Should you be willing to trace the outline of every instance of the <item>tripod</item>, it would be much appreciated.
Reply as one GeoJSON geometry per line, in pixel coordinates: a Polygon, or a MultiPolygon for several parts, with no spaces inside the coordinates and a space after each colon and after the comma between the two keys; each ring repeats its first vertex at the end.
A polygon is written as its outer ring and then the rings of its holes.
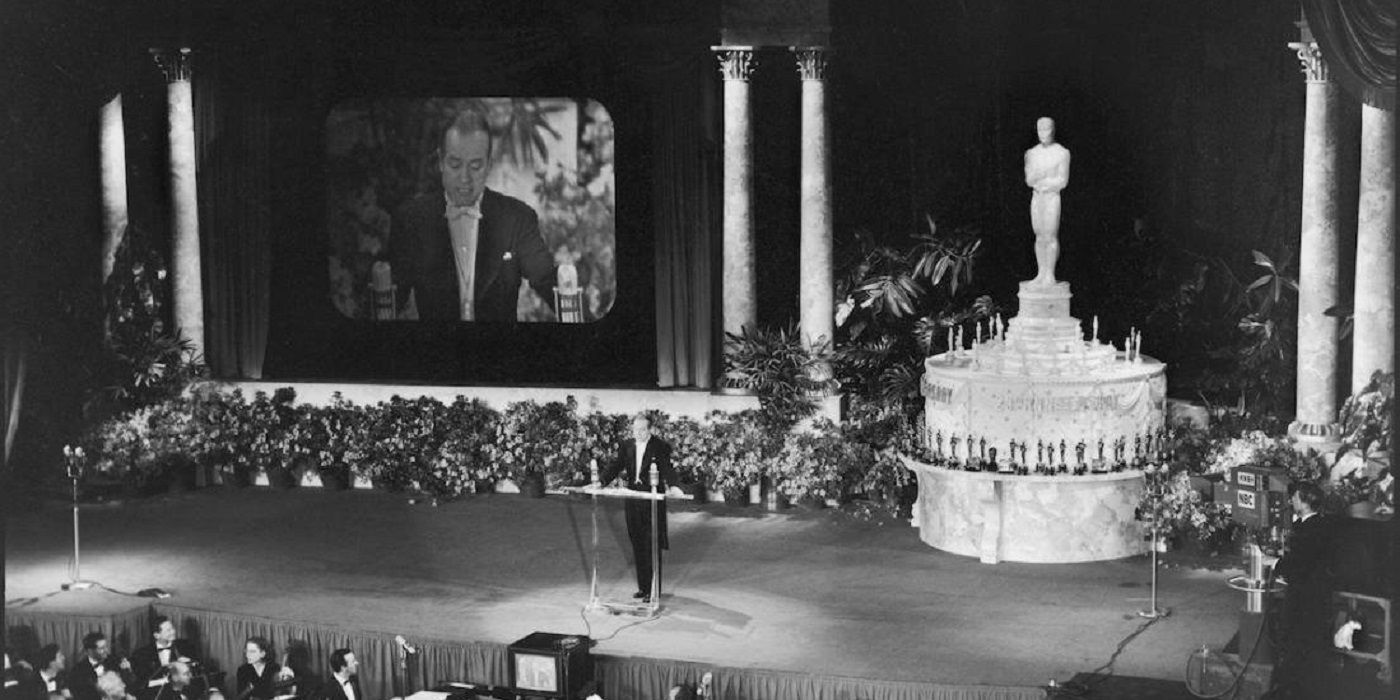
{"type": "Polygon", "coordinates": [[[93,586],[95,582],[83,580],[81,576],[80,563],[80,522],[78,492],[83,456],[83,451],[81,447],[75,448],[65,445],[64,452],[67,465],[68,476],[72,482],[73,553],[73,567],[71,580],[63,586],[64,590],[85,590],[93,586]]]}

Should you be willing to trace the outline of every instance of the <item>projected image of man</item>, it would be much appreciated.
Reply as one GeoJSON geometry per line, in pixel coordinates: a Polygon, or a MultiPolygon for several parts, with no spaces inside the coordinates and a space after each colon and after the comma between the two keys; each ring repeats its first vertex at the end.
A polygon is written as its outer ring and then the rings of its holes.
{"type": "Polygon", "coordinates": [[[552,304],[556,274],[553,258],[540,235],[538,217],[530,205],[485,187],[491,166],[492,142],[486,117],[477,111],[464,111],[451,121],[442,136],[436,159],[441,188],[412,199],[398,209],[393,220],[391,266],[405,318],[501,322],[516,322],[520,281],[526,281],[533,292],[552,304]]]}

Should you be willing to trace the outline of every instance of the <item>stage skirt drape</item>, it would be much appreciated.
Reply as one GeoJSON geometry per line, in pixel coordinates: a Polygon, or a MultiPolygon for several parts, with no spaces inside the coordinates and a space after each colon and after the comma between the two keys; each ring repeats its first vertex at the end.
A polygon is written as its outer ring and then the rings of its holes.
{"type": "MultiPolygon", "coordinates": [[[[100,629],[114,641],[114,648],[124,654],[150,640],[150,618],[158,613],[169,616],[182,637],[193,642],[209,671],[227,671],[226,684],[232,683],[233,671],[242,663],[245,641],[253,635],[269,638],[280,661],[284,654],[301,681],[298,692],[307,692],[329,675],[328,658],[336,648],[350,648],[359,660],[361,683],[367,700],[381,700],[451,681],[500,686],[509,685],[507,644],[419,638],[410,630],[354,630],[327,624],[281,620],[159,603],[108,615],[92,615],[30,612],[8,608],[8,643],[23,655],[31,655],[41,644],[54,643],[76,657],[84,633],[100,629]],[[395,634],[403,634],[418,650],[404,673],[395,634]]],[[[668,689],[678,684],[698,684],[705,673],[711,673],[713,696],[720,700],[1037,700],[1045,696],[1040,688],[885,681],[710,665],[697,662],[594,654],[594,673],[600,695],[609,700],[647,700],[666,697],[668,689]]]]}
{"type": "Polygon", "coordinates": [[[27,611],[20,607],[7,607],[5,618],[6,628],[5,643],[22,658],[31,658],[44,644],[57,643],[70,659],[76,658],[83,636],[92,631],[101,631],[108,637],[115,653],[125,655],[150,641],[149,606],[143,603],[127,610],[113,614],[82,614],[27,611]]]}

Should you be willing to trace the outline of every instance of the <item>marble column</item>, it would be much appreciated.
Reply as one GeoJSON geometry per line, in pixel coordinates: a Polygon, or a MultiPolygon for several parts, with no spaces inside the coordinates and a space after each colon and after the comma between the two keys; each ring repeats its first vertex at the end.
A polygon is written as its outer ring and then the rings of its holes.
{"type": "Polygon", "coordinates": [[[200,357],[204,355],[204,314],[196,181],[196,162],[190,65],[191,53],[189,47],[175,50],[151,49],[152,55],[164,73],[167,83],[167,105],[169,141],[172,251],[170,260],[174,322],[182,337],[186,338],[200,357]]]}
{"type": "Polygon", "coordinates": [[[114,267],[116,252],[126,231],[129,219],[122,97],[119,93],[100,108],[99,119],[99,153],[101,192],[103,219],[103,237],[101,267],[101,279],[105,282],[111,275],[114,267]]]}
{"type": "Polygon", "coordinates": [[[723,330],[727,333],[741,333],[744,327],[753,327],[756,323],[756,288],[752,199],[752,127],[750,119],[749,79],[755,63],[753,47],[722,46],[712,49],[718,54],[724,83],[723,240],[722,316],[723,330]]]}
{"type": "Polygon", "coordinates": [[[1315,42],[1296,42],[1288,45],[1296,50],[1306,77],[1305,123],[1304,128],[1297,348],[1297,388],[1295,419],[1288,432],[1304,441],[1331,442],[1338,436],[1336,384],[1339,372],[1339,321],[1324,312],[1339,302],[1339,243],[1338,184],[1336,174],[1338,128],[1337,117],[1339,90],[1330,77],[1321,51],[1315,42]]]}
{"type": "Polygon", "coordinates": [[[1394,137],[1395,113],[1363,104],[1361,118],[1361,152],[1353,335],[1352,394],[1362,389],[1375,371],[1393,372],[1395,344],[1393,311],[1395,298],[1395,181],[1394,172],[1395,142],[1394,137]]]}
{"type": "MultiPolygon", "coordinates": [[[[832,256],[832,226],[825,87],[825,75],[828,50],[824,47],[793,47],[801,83],[800,248],[800,277],[799,316],[801,332],[809,347],[825,345],[829,351],[834,335],[834,302],[832,256]]],[[[829,368],[824,374],[830,376],[829,368]]]]}

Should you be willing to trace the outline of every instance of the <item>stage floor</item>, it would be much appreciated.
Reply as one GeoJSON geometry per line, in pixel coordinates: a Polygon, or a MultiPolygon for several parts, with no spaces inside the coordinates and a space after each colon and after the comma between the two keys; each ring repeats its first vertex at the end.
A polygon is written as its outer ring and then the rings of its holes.
{"type": "MultiPolygon", "coordinates": [[[[1143,622],[1134,612],[1148,607],[1148,558],[1080,564],[986,564],[924,545],[908,523],[862,519],[836,510],[765,512],[752,508],[685,504],[673,510],[662,616],[652,621],[582,612],[589,595],[591,510],[583,496],[473,495],[441,506],[409,505],[407,495],[381,492],[210,488],[197,492],[82,508],[82,576],[121,592],[159,586],[182,606],[450,640],[508,643],[535,631],[585,633],[602,640],[593,653],[684,660],[729,666],[901,681],[1034,686],[1100,667],[1143,622]]],[[[1218,649],[1233,635],[1242,598],[1224,584],[1231,572],[1175,567],[1160,573],[1159,604],[1173,610],[1126,646],[1112,668],[1116,674],[1180,681],[1188,654],[1205,643],[1218,649]]],[[[97,589],[62,592],[71,557],[71,509],[56,501],[10,517],[6,548],[6,604],[9,609],[95,614],[127,610],[144,601],[97,589]]],[[[620,507],[600,508],[601,588],[605,596],[628,597],[634,589],[620,507]]]]}

